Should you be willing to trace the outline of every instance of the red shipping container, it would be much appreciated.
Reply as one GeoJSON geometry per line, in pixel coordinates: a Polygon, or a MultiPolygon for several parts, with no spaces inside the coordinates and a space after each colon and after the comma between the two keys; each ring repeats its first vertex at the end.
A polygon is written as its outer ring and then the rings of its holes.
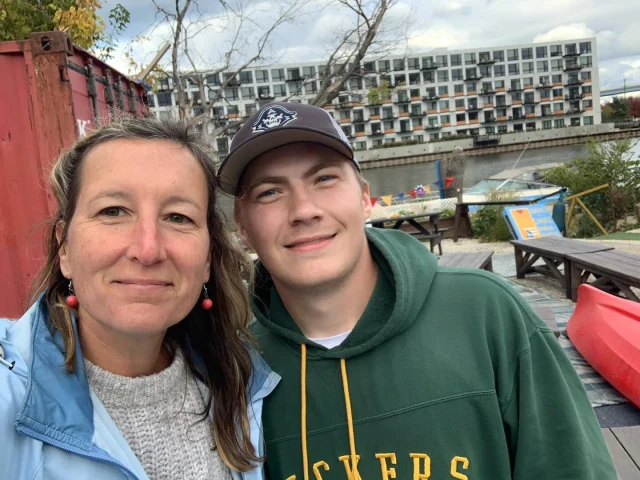
{"type": "Polygon", "coordinates": [[[72,44],[68,36],[61,32],[33,33],[27,41],[0,42],[0,317],[18,318],[26,309],[29,287],[43,261],[45,223],[55,211],[55,201],[47,185],[51,166],[61,151],[76,139],[112,117],[132,116],[141,117],[148,114],[146,90],[142,84],[132,81],[83,49],[72,44]]]}

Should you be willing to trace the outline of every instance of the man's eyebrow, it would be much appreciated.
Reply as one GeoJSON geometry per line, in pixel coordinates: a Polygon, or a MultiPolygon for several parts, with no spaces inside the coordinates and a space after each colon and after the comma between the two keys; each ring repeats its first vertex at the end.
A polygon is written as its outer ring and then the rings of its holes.
{"type": "MultiPolygon", "coordinates": [[[[260,178],[255,182],[248,186],[246,191],[249,193],[254,189],[262,184],[270,184],[281,185],[286,183],[290,180],[285,176],[273,175],[271,176],[267,176],[263,178],[260,178]]],[[[340,164],[336,162],[323,162],[313,166],[303,173],[302,177],[306,179],[314,175],[320,171],[327,168],[334,167],[340,168],[340,164]]]]}

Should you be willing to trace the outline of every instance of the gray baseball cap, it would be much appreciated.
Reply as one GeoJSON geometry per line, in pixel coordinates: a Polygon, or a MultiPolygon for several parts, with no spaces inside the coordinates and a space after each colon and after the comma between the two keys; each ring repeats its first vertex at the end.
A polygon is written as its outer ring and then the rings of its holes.
{"type": "Polygon", "coordinates": [[[352,148],[346,136],[332,115],[322,108],[306,104],[278,102],[268,105],[250,117],[241,127],[232,140],[229,153],[225,158],[219,168],[218,175],[222,190],[236,196],[240,179],[244,170],[253,159],[265,152],[284,145],[300,142],[310,142],[323,144],[346,156],[360,170],[352,148]]]}

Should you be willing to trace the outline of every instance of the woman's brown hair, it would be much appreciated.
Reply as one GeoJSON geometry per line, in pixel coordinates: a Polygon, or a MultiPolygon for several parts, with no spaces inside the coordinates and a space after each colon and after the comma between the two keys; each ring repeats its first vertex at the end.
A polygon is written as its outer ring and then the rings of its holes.
{"type": "Polygon", "coordinates": [[[208,289],[214,300],[214,307],[207,312],[196,305],[186,318],[167,330],[166,339],[181,346],[191,371],[207,385],[209,393],[204,419],[213,405],[214,441],[222,458],[228,466],[238,471],[247,471],[260,461],[250,441],[248,414],[249,403],[248,389],[251,373],[251,360],[248,348],[252,341],[248,326],[252,317],[245,282],[251,283],[253,270],[250,261],[227,231],[222,213],[218,211],[216,202],[217,182],[213,152],[197,130],[195,121],[145,119],[125,119],[112,122],[83,137],[60,155],[51,172],[50,183],[58,205],[58,210],[51,223],[46,242],[46,261],[32,285],[30,299],[31,305],[44,293],[43,300],[48,308],[52,328],[60,333],[64,342],[66,368],[72,372],[76,364],[74,331],[71,314],[63,299],[68,292],[68,281],[61,273],[58,252],[67,239],[68,227],[74,214],[81,183],[83,162],[89,152],[98,145],[117,139],[161,140],[174,142],[190,151],[205,173],[208,189],[208,228],[210,240],[211,272],[208,289]],[[61,241],[57,240],[57,230],[61,235],[61,241]]]}

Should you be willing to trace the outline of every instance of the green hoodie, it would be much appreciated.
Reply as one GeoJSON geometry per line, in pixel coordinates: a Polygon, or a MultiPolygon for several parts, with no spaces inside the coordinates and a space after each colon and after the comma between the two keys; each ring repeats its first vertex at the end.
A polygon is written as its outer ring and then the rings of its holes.
{"type": "Polygon", "coordinates": [[[536,316],[527,304],[497,276],[483,271],[443,268],[422,244],[402,232],[366,229],[371,252],[379,267],[378,281],[370,302],[353,331],[339,347],[329,350],[306,339],[285,309],[266,270],[260,268],[253,303],[256,318],[255,329],[265,360],[283,379],[265,402],[263,413],[268,477],[272,480],[340,479],[463,480],[543,479],[548,480],[605,480],[617,478],[597,421],[581,383],[552,332],[536,316]]]}

